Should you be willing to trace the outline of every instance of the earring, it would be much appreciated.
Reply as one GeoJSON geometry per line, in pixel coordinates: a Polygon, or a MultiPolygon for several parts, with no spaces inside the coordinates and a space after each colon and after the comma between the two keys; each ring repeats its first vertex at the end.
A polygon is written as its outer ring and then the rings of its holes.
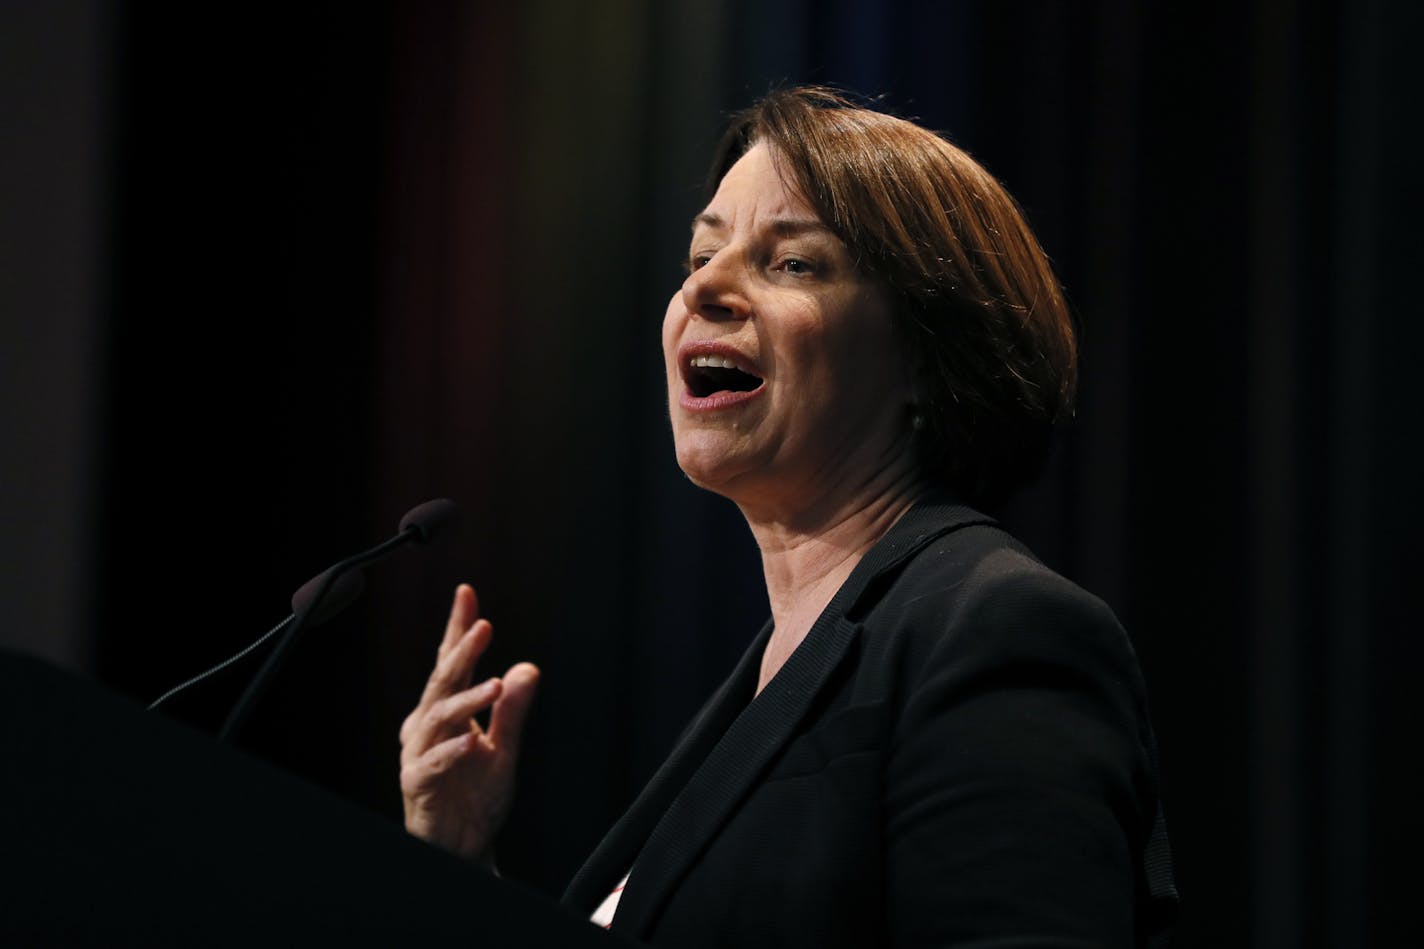
{"type": "Polygon", "coordinates": [[[912,406],[911,423],[912,431],[919,433],[925,428],[926,420],[924,416],[917,407],[912,406]]]}

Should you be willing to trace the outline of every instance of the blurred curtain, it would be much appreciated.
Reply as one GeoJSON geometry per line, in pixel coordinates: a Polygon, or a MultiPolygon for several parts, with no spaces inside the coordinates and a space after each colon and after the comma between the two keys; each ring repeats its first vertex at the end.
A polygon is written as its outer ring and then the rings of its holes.
{"type": "Polygon", "coordinates": [[[779,3],[530,5],[514,20],[443,25],[482,53],[446,61],[418,55],[411,74],[448,97],[451,126],[393,168],[393,189],[444,168],[446,227],[403,235],[447,280],[445,305],[433,313],[389,296],[386,323],[429,325],[429,341],[491,333],[501,345],[447,355],[437,371],[452,396],[442,412],[383,395],[393,431],[417,430],[458,459],[451,472],[482,514],[467,557],[504,634],[499,662],[536,655],[549,672],[522,811],[510,835],[533,875],[552,885],[596,840],[754,629],[763,606],[754,559],[734,510],[689,490],[671,468],[656,331],[719,116],[776,83],[819,80],[886,97],[887,105],[947,131],[1007,182],[1041,232],[1082,318],[1085,380],[1080,417],[1043,484],[1008,515],[1049,561],[1108,599],[1135,633],[1153,689],[1185,894],[1187,942],[1292,946],[1351,944],[1381,912],[1390,879],[1369,869],[1392,845],[1367,808],[1396,767],[1375,749],[1399,723],[1390,713],[1391,650],[1390,509],[1415,504],[1401,473],[1419,474],[1417,451],[1390,462],[1388,333],[1419,334],[1385,309],[1391,238],[1405,223],[1389,194],[1409,184],[1388,149],[1390,94],[1412,78],[1391,41],[1414,15],[1401,7],[1262,2],[1171,10],[1105,0],[1091,4],[779,3]],[[483,84],[467,76],[495,59],[508,67],[483,84]],[[468,205],[470,188],[488,191],[485,205],[468,205]]]}
{"type": "MultiPolygon", "coordinates": [[[[505,871],[556,892],[631,797],[760,624],[766,608],[755,551],[734,507],[689,487],[671,459],[658,335],[708,156],[725,115],[776,83],[843,84],[950,135],[1009,185],[1053,257],[1083,326],[1081,407],[1046,476],[1005,518],[1051,564],[1106,599],[1135,637],[1151,689],[1184,901],[1183,945],[1330,946],[1404,943],[1420,779],[1411,746],[1419,647],[1411,593],[1422,467],[1411,403],[1422,334],[1407,275],[1419,272],[1415,183],[1418,7],[1390,1],[1202,3],[1185,10],[1113,0],[1074,4],[838,0],[533,2],[393,4],[373,15],[332,4],[284,21],[276,48],[261,17],[175,48],[151,39],[161,26],[129,9],[121,209],[101,611],[141,612],[155,564],[124,555],[153,502],[190,501],[215,533],[242,537],[243,554],[186,547],[196,564],[163,564],[171,609],[237,641],[282,606],[212,583],[214,562],[252,591],[293,587],[329,560],[384,535],[406,507],[437,494],[460,500],[466,524],[452,545],[384,567],[359,615],[313,639],[251,739],[254,748],[395,817],[395,729],[424,681],[454,582],[474,581],[497,630],[491,671],[528,657],[546,670],[526,753],[522,796],[501,848],[505,871]],[[208,254],[183,245],[174,182],[201,198],[208,254]],[[198,427],[158,426],[178,402],[216,407],[198,427]],[[202,108],[176,95],[173,74],[204,78],[202,108]],[[153,339],[191,344],[177,365],[152,355],[153,339]]],[[[183,636],[132,632],[105,640],[105,678],[138,694],[173,673],[131,658],[163,651],[199,663],[183,636]]]]}

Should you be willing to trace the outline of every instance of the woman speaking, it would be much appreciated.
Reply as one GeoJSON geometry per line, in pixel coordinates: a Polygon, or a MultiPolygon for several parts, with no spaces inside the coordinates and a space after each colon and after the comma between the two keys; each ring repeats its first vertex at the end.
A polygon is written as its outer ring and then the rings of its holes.
{"type": "MultiPolygon", "coordinates": [[[[669,301],[661,332],[677,461],[690,480],[737,503],[759,546],[772,617],[625,816],[611,830],[568,887],[565,904],[636,939],[667,946],[1143,946],[1164,940],[1175,900],[1141,674],[1125,633],[1104,603],[1049,570],[986,515],[1041,469],[1054,423],[1070,415],[1076,364],[1071,320],[1049,263],[1009,194],[962,151],[912,123],[858,107],[824,88],[777,91],[733,120],[713,164],[706,207],[694,218],[685,280],[669,301]]],[[[510,807],[521,731],[539,676],[529,663],[472,686],[474,665],[493,635],[468,586],[460,586],[426,691],[402,727],[401,783],[409,832],[472,860],[484,861],[510,807]]]]}

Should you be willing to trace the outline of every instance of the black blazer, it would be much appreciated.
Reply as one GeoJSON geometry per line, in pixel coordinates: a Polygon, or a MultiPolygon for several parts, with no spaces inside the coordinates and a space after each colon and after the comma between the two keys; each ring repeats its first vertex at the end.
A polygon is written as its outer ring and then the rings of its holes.
{"type": "Polygon", "coordinates": [[[656,945],[684,947],[1137,946],[1164,939],[1176,898],[1157,793],[1155,754],[1139,667],[1126,635],[1106,605],[1049,570],[986,516],[947,500],[917,504],[864,558],[763,693],[753,696],[770,624],[760,632],[732,674],[692,722],[662,767],[572,880],[563,900],[578,913],[590,913],[632,866],[612,928],[656,945]]]}

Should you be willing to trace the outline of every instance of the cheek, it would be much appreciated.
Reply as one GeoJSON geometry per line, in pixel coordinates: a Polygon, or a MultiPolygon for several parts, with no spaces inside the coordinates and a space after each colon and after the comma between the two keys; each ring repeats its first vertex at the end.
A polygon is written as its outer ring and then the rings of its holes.
{"type": "Polygon", "coordinates": [[[893,392],[897,397],[903,395],[904,383],[907,377],[905,366],[906,354],[901,344],[890,305],[878,293],[867,291],[862,293],[856,307],[856,318],[848,335],[846,350],[848,360],[858,367],[860,375],[873,382],[878,391],[887,395],[893,392]]]}
{"type": "Polygon", "coordinates": [[[904,352],[898,341],[891,314],[874,296],[865,295],[839,311],[823,325],[823,334],[814,347],[818,377],[828,388],[827,400],[845,403],[846,410],[908,401],[907,378],[904,352]]]}
{"type": "Polygon", "coordinates": [[[680,293],[675,293],[669,302],[662,324],[662,344],[666,371],[671,385],[676,375],[676,353],[683,327],[686,323],[686,313],[681,301],[680,293]]]}

